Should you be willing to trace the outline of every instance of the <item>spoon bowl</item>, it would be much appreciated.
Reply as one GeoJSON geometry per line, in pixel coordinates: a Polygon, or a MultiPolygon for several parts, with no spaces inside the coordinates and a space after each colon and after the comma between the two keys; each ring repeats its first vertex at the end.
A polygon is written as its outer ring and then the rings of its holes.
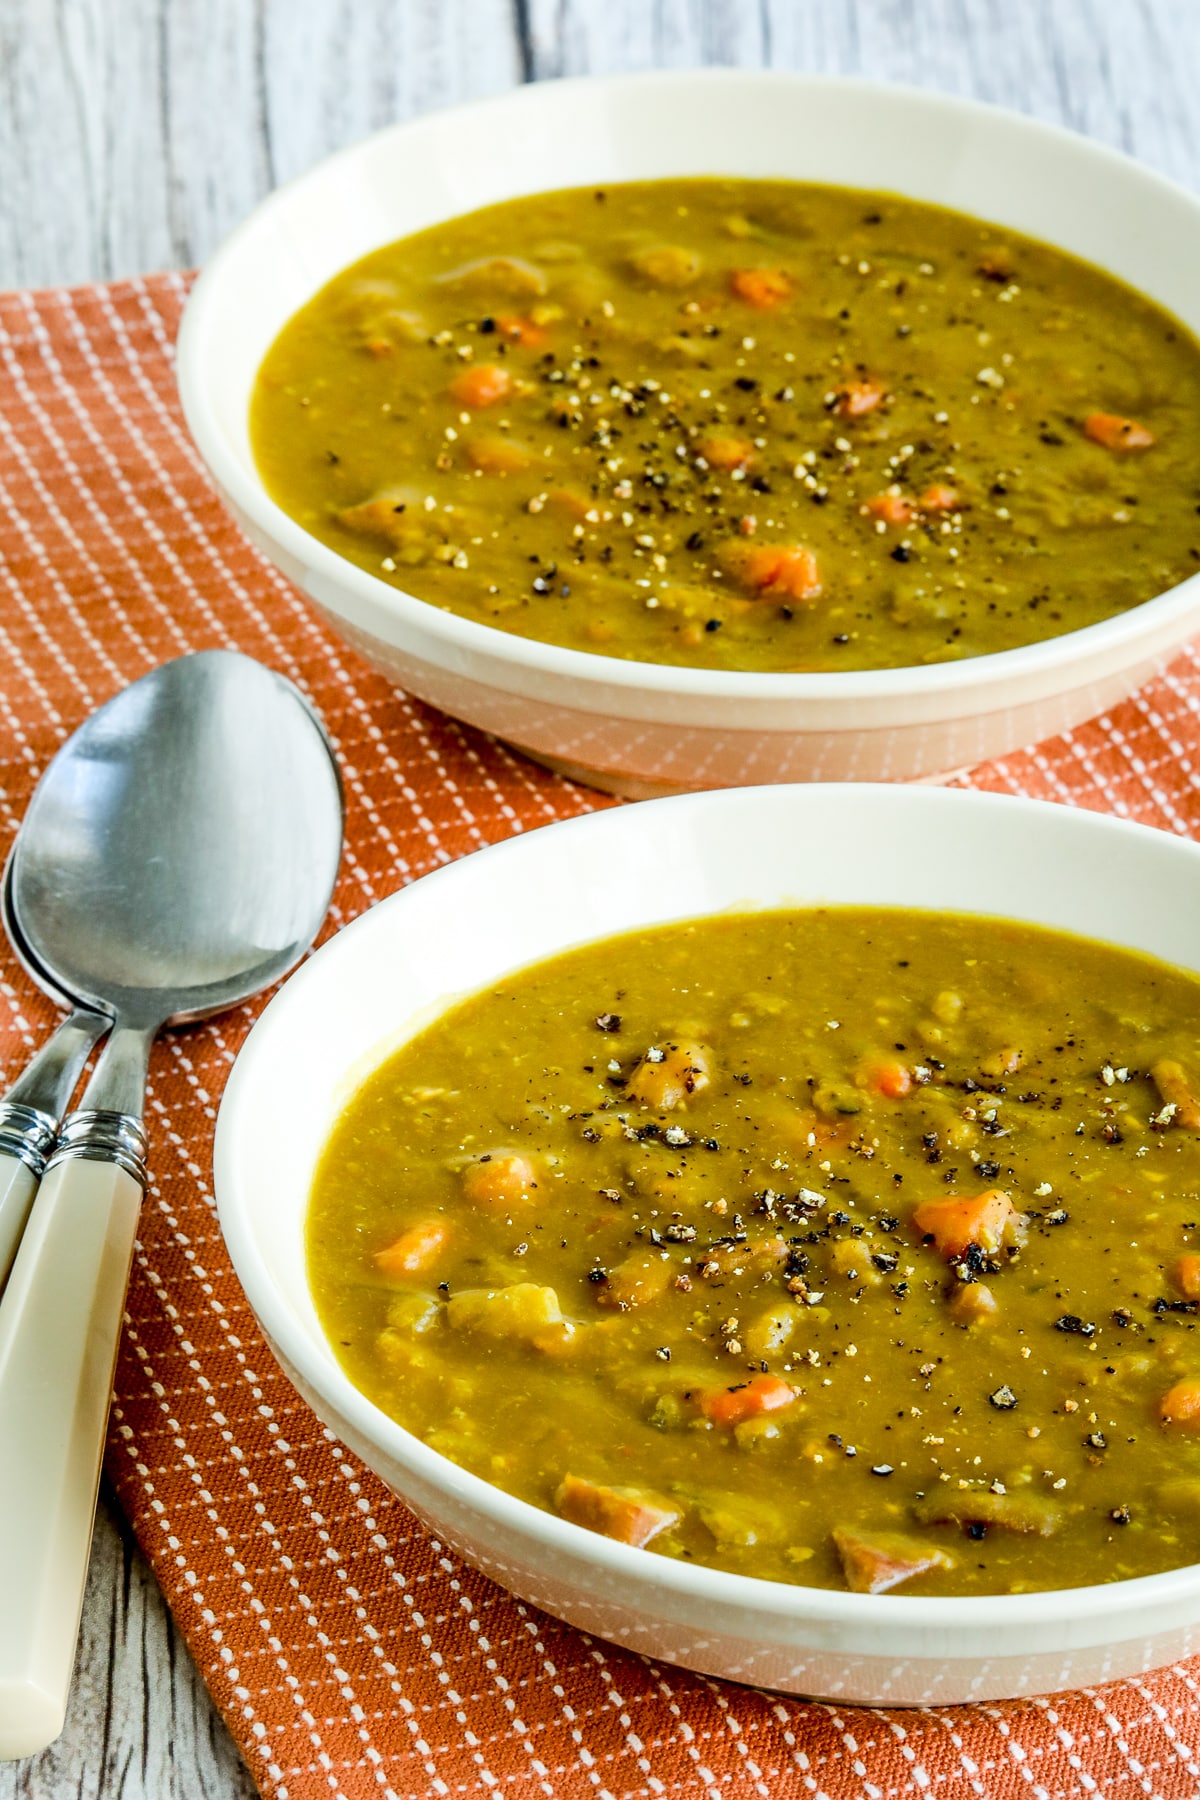
{"type": "Polygon", "coordinates": [[[34,795],[13,857],[11,911],[19,935],[35,963],[79,1003],[115,1015],[122,1026],[196,1020],[232,1005],[279,979],[307,948],[326,909],[340,854],[342,800],[336,764],[319,722],[291,684],[235,651],[209,651],[167,663],[128,688],[93,715],[61,751],[34,795]]]}

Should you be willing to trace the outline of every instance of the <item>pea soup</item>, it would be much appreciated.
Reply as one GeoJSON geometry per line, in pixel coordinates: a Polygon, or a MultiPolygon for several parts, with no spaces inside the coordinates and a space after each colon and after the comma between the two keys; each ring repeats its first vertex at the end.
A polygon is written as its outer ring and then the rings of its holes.
{"type": "Polygon", "coordinates": [[[935,1595],[1021,1592],[1121,1579],[1191,1563],[1200,1553],[1200,982],[1136,954],[1005,921],[888,910],[832,909],[712,917],[591,945],[514,975],[452,1008],[369,1076],[336,1124],[315,1178],[308,1227],[309,1275],[321,1320],[350,1378],[386,1412],[456,1463],[535,1505],[648,1552],[789,1583],[935,1595]]]}
{"type": "Polygon", "coordinates": [[[375,252],[335,278],[287,324],[261,365],[250,414],[254,452],[269,493],[312,534],[382,580],[466,619],[545,642],[615,657],[737,671],[848,670],[934,663],[1027,645],[1111,617],[1177,584],[1200,566],[1200,346],[1179,321],[1108,274],[1054,248],[962,214],[884,194],[782,181],[678,178],[527,196],[440,224],[375,252]]]}

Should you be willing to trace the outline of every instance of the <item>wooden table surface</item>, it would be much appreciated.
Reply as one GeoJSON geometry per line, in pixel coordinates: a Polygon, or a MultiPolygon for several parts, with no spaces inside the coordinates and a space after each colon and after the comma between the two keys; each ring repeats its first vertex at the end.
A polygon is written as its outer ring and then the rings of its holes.
{"type": "MultiPolygon", "coordinates": [[[[396,119],[547,77],[708,63],[859,73],[976,96],[1068,125],[1133,154],[1184,184],[1200,187],[1200,0],[120,0],[0,0],[0,286],[63,284],[201,262],[268,188],[302,171],[330,151],[396,119]]],[[[41,1757],[0,1767],[0,1800],[241,1800],[255,1788],[190,1661],[146,1565],[109,1496],[102,1495],[71,1711],[64,1737],[41,1757]]]]}

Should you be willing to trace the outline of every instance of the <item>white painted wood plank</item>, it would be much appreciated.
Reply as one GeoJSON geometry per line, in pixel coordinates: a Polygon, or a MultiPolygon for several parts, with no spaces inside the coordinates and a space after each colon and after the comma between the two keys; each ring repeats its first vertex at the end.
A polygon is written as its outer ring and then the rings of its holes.
{"type": "Polygon", "coordinates": [[[1191,102],[1200,60],[1200,7],[1192,0],[394,0],[126,0],[118,9],[101,0],[3,0],[0,17],[0,285],[79,280],[201,261],[271,185],[299,173],[328,152],[393,119],[497,90],[520,78],[707,62],[863,73],[976,95],[1088,131],[1191,185],[1200,184],[1200,114],[1191,102]]]}
{"type": "Polygon", "coordinates": [[[360,0],[325,0],[324,4],[297,5],[294,0],[272,0],[265,19],[265,85],[272,168],[277,180],[290,180],[329,152],[391,122],[509,88],[522,78],[511,0],[409,0],[405,5],[362,4],[360,0]]]}
{"type": "Polygon", "coordinates": [[[0,286],[74,282],[200,262],[271,187],[381,124],[511,86],[521,74],[509,0],[132,0],[3,1],[0,5],[0,286]]]}
{"type": "Polygon", "coordinates": [[[536,78],[712,63],[865,75],[970,95],[1076,128],[1135,155],[1184,184],[1200,187],[1200,112],[1194,102],[1200,67],[1200,9],[1195,0],[648,0],[599,5],[596,0],[523,0],[529,73],[536,78]]]}
{"type": "MultiPolygon", "coordinates": [[[[1199,0],[120,0],[0,0],[0,286],[85,280],[201,261],[262,194],[338,147],[388,122],[537,77],[714,63],[860,73],[973,95],[1087,131],[1192,186],[1200,186],[1200,110],[1193,104],[1200,59],[1199,0]]],[[[66,1734],[44,1757],[0,1768],[0,1800],[247,1800],[254,1787],[210,1702],[141,1556],[106,1504],[98,1522],[75,1688],[66,1734]]]]}

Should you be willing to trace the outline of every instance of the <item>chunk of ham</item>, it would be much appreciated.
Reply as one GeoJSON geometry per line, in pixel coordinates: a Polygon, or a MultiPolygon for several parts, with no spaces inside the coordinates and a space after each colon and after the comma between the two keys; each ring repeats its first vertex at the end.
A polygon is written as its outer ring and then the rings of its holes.
{"type": "Polygon", "coordinates": [[[1056,1533],[1062,1518],[1061,1509],[1044,1495],[1026,1489],[997,1493],[989,1489],[961,1489],[940,1487],[915,1504],[914,1514],[920,1524],[948,1523],[994,1527],[1019,1533],[1047,1537],[1056,1533]]]}
{"type": "Polygon", "coordinates": [[[659,1534],[677,1523],[682,1511],[665,1497],[648,1490],[623,1486],[609,1487],[568,1474],[555,1493],[555,1505],[560,1515],[572,1523],[627,1544],[642,1548],[659,1534]]]}
{"type": "Polygon", "coordinates": [[[1083,428],[1085,435],[1094,442],[1109,450],[1120,452],[1140,451],[1152,447],[1156,441],[1153,433],[1137,421],[1117,415],[1097,411],[1086,415],[1083,428]]]}
{"type": "Polygon", "coordinates": [[[886,1592],[920,1575],[936,1569],[950,1570],[956,1566],[954,1557],[941,1548],[894,1533],[866,1533],[838,1526],[832,1534],[848,1588],[857,1593],[877,1594],[886,1592]]]}
{"type": "Polygon", "coordinates": [[[623,1311],[650,1304],[662,1298],[679,1273],[679,1267],[666,1252],[652,1250],[633,1252],[608,1272],[607,1279],[595,1287],[595,1298],[600,1306],[623,1311]]]}
{"type": "Polygon", "coordinates": [[[887,399],[887,391],[880,382],[867,378],[857,378],[848,381],[837,390],[830,408],[837,417],[855,419],[875,411],[887,399]]]}

